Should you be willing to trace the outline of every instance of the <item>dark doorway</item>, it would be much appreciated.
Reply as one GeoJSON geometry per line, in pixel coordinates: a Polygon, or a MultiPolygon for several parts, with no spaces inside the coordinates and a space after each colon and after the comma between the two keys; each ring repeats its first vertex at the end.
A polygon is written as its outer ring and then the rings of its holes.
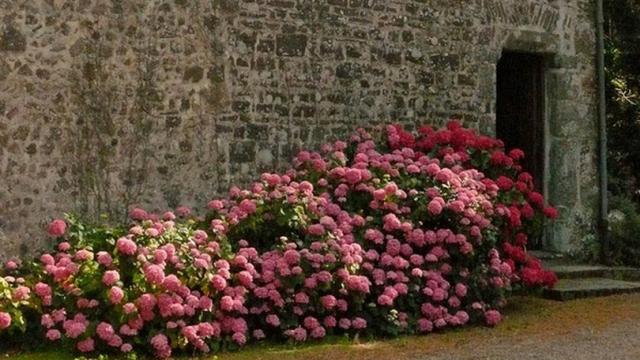
{"type": "Polygon", "coordinates": [[[544,61],[543,55],[517,52],[504,52],[497,66],[496,130],[498,138],[504,141],[507,150],[518,148],[523,150],[526,156],[522,163],[524,169],[532,174],[538,191],[542,192],[544,173],[544,61]]]}
{"type": "MultiPolygon", "coordinates": [[[[524,170],[532,174],[537,191],[542,193],[544,174],[544,105],[545,100],[544,87],[544,60],[543,55],[517,52],[504,52],[497,66],[496,130],[498,138],[504,141],[507,150],[518,148],[524,151],[526,157],[522,162],[524,170]]],[[[542,234],[531,234],[528,247],[534,249],[540,249],[542,245],[542,234]]]]}

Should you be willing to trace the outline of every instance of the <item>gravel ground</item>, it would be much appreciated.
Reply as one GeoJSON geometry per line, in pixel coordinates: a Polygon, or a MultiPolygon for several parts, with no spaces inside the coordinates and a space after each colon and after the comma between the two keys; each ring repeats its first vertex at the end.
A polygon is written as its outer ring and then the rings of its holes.
{"type": "Polygon", "coordinates": [[[473,326],[422,336],[400,337],[396,339],[349,344],[319,345],[287,350],[281,348],[261,349],[220,356],[219,360],[434,360],[468,359],[479,360],[496,359],[533,360],[640,360],[640,293],[560,302],[532,297],[517,297],[511,300],[509,306],[504,309],[502,322],[494,328],[473,326]]]}
{"type": "Polygon", "coordinates": [[[559,338],[551,338],[543,335],[524,338],[521,336],[494,338],[479,344],[474,341],[461,345],[438,356],[419,357],[415,360],[458,359],[513,359],[560,360],[565,359],[588,360],[635,360],[640,359],[640,323],[636,320],[627,320],[613,323],[602,329],[594,329],[584,328],[576,330],[559,338]]]}

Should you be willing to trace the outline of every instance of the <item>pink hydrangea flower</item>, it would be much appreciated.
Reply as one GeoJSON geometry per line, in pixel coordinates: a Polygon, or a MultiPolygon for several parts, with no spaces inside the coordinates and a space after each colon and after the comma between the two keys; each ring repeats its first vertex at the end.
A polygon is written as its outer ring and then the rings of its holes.
{"type": "Polygon", "coordinates": [[[457,283],[455,287],[455,292],[458,297],[463,298],[466,296],[467,292],[467,288],[464,284],[460,283],[457,283]]]}
{"type": "Polygon", "coordinates": [[[347,318],[341,318],[338,322],[338,326],[343,329],[349,329],[351,326],[351,320],[347,318]]]}
{"type": "Polygon", "coordinates": [[[13,300],[16,301],[21,301],[26,300],[30,297],[31,289],[25,286],[19,286],[13,290],[13,300]]]}
{"type": "Polygon", "coordinates": [[[311,338],[318,339],[325,337],[326,333],[326,329],[321,326],[319,326],[312,329],[309,334],[311,338]]]}
{"type": "Polygon", "coordinates": [[[348,183],[352,184],[356,184],[362,180],[362,175],[360,170],[358,169],[351,168],[347,169],[344,176],[348,183]]]}
{"type": "Polygon", "coordinates": [[[71,244],[68,242],[62,242],[58,244],[58,249],[61,251],[65,252],[70,250],[71,248],[71,244]]]}
{"type": "Polygon", "coordinates": [[[120,279],[120,275],[118,271],[114,270],[108,270],[103,274],[102,281],[106,286],[111,286],[118,282],[120,279]]]}
{"type": "Polygon", "coordinates": [[[136,253],[137,249],[137,245],[131,239],[124,237],[122,237],[117,240],[116,245],[117,251],[125,255],[133,255],[136,253]]]}
{"type": "Polygon", "coordinates": [[[277,315],[273,314],[269,314],[268,316],[267,314],[266,320],[267,324],[276,327],[280,325],[280,321],[277,315]]]}
{"type": "Polygon", "coordinates": [[[11,325],[12,319],[9,313],[3,312],[0,311],[0,330],[6,329],[11,325]]]}
{"type": "Polygon", "coordinates": [[[154,264],[149,264],[144,268],[144,272],[146,280],[151,284],[158,285],[162,284],[165,278],[165,274],[163,269],[161,266],[154,264]]]}
{"type": "Polygon", "coordinates": [[[80,352],[84,352],[84,353],[93,351],[95,347],[95,342],[92,338],[88,338],[86,339],[78,342],[77,344],[77,348],[80,352]]]}
{"type": "Polygon", "coordinates": [[[53,319],[50,314],[43,314],[41,317],[41,325],[48,329],[49,328],[53,327],[55,324],[54,320],[53,319]]]}
{"type": "Polygon", "coordinates": [[[225,311],[232,311],[234,308],[234,302],[232,297],[228,296],[223,296],[220,300],[220,308],[225,311]]]}
{"type": "Polygon", "coordinates": [[[81,261],[93,260],[94,256],[94,255],[92,252],[85,249],[81,249],[76,252],[75,257],[76,260],[81,261]]]}
{"type": "Polygon", "coordinates": [[[299,253],[296,250],[290,249],[284,252],[284,258],[288,265],[295,265],[299,263],[300,257],[299,253]]]}
{"type": "Polygon", "coordinates": [[[292,330],[291,331],[290,336],[294,338],[295,341],[301,342],[305,341],[307,337],[307,330],[302,327],[298,327],[292,330]]]}
{"type": "Polygon", "coordinates": [[[49,329],[48,331],[47,329],[46,335],[45,335],[48,340],[53,341],[57,340],[61,338],[61,334],[59,330],[55,329],[49,329]]]}
{"type": "Polygon", "coordinates": [[[214,210],[220,210],[224,208],[224,204],[222,201],[218,200],[213,200],[208,203],[208,208],[214,210]]]}
{"type": "Polygon", "coordinates": [[[355,329],[363,329],[367,327],[367,323],[365,319],[358,317],[357,317],[352,320],[352,327],[355,329]]]}
{"type": "Polygon", "coordinates": [[[110,302],[114,304],[118,304],[123,300],[124,296],[124,292],[120,287],[114,286],[112,287],[111,287],[108,293],[108,297],[110,302]]]}
{"type": "Polygon", "coordinates": [[[352,275],[353,276],[348,276],[346,280],[346,284],[348,289],[358,291],[364,293],[369,293],[369,290],[370,282],[368,278],[364,276],[360,276],[352,275]]]}
{"type": "Polygon", "coordinates": [[[431,332],[433,329],[433,323],[427,319],[425,318],[421,318],[419,319],[418,320],[418,330],[421,332],[431,332]]]}
{"type": "Polygon", "coordinates": [[[334,295],[326,295],[322,297],[321,298],[321,302],[324,308],[329,310],[332,309],[337,306],[337,301],[334,295]]]}
{"type": "Polygon", "coordinates": [[[211,283],[214,289],[221,291],[225,289],[227,285],[225,278],[217,274],[212,276],[211,283]]]}
{"type": "Polygon", "coordinates": [[[171,357],[171,348],[166,335],[162,334],[158,334],[151,338],[150,342],[155,351],[156,356],[163,359],[171,357]]]}
{"type": "Polygon", "coordinates": [[[106,267],[110,267],[113,261],[113,260],[110,254],[104,251],[101,251],[97,253],[97,259],[98,263],[106,267]]]}
{"type": "Polygon", "coordinates": [[[40,260],[41,261],[43,265],[53,265],[55,264],[55,260],[53,256],[50,254],[44,253],[46,254],[41,255],[40,260]]]}
{"type": "Polygon", "coordinates": [[[259,329],[255,329],[252,333],[253,337],[258,340],[264,339],[266,336],[263,330],[259,329]]]}
{"type": "Polygon", "coordinates": [[[237,275],[238,280],[242,286],[249,288],[253,285],[253,277],[250,272],[246,271],[240,271],[237,275]]]}
{"type": "Polygon", "coordinates": [[[237,332],[232,335],[232,340],[237,343],[237,344],[242,346],[243,345],[245,344],[247,340],[245,334],[240,332],[237,332]]]}
{"type": "Polygon", "coordinates": [[[110,323],[102,322],[97,325],[96,329],[96,333],[100,339],[107,341],[108,341],[115,335],[115,331],[110,323]]]}
{"type": "Polygon", "coordinates": [[[395,214],[391,213],[386,215],[383,218],[384,223],[383,228],[387,231],[392,231],[400,228],[401,227],[401,223],[400,221],[395,214]]]}
{"type": "Polygon", "coordinates": [[[308,304],[309,302],[309,297],[306,293],[302,292],[299,292],[295,294],[295,302],[299,304],[308,304]]]}
{"type": "Polygon", "coordinates": [[[335,317],[333,316],[328,316],[323,319],[323,325],[328,328],[333,328],[337,326],[337,322],[335,317]]]}
{"type": "Polygon", "coordinates": [[[443,206],[442,202],[435,199],[430,201],[427,207],[429,213],[433,215],[437,215],[441,214],[443,210],[443,206]]]}
{"type": "Polygon", "coordinates": [[[63,324],[63,327],[65,331],[66,336],[70,338],[74,339],[82,335],[86,331],[87,325],[85,321],[65,320],[63,324]]]}
{"type": "Polygon", "coordinates": [[[133,303],[127,303],[123,305],[123,312],[126,314],[131,314],[137,311],[137,308],[135,304],[133,303]]]}
{"type": "Polygon", "coordinates": [[[317,236],[323,235],[325,231],[324,226],[323,226],[320,224],[314,224],[310,226],[309,226],[307,230],[309,233],[309,234],[317,236]]]}
{"type": "Polygon", "coordinates": [[[149,217],[148,213],[143,209],[139,208],[133,208],[129,213],[129,217],[134,220],[138,221],[142,221],[148,219],[149,217]]]}
{"type": "Polygon", "coordinates": [[[501,320],[501,315],[498,311],[494,310],[489,310],[485,312],[485,321],[488,326],[494,326],[498,324],[501,320]]]}
{"type": "Polygon", "coordinates": [[[378,304],[382,306],[392,306],[393,304],[393,299],[387,295],[383,294],[382,294],[378,297],[377,302],[378,304]]]}
{"type": "Polygon", "coordinates": [[[65,234],[67,225],[65,221],[60,219],[54,219],[48,226],[48,227],[47,231],[50,236],[55,237],[59,237],[65,234]]]}

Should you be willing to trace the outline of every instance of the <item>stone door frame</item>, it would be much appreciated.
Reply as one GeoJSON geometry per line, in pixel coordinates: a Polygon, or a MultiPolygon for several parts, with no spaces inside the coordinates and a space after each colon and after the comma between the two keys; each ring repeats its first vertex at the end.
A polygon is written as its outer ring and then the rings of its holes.
{"type": "MultiPolygon", "coordinates": [[[[508,34],[498,49],[498,53],[495,59],[496,69],[499,60],[505,52],[519,52],[542,56],[544,63],[543,75],[544,81],[543,96],[544,100],[543,123],[543,144],[544,148],[543,165],[543,177],[541,186],[544,198],[551,202],[555,202],[552,196],[553,192],[551,181],[553,167],[561,166],[562,160],[551,156],[552,150],[552,138],[550,129],[558,119],[553,115],[559,113],[555,110],[558,105],[555,97],[549,95],[558,92],[554,87],[558,82],[552,81],[552,77],[557,75],[564,66],[561,59],[558,55],[558,48],[560,41],[557,35],[532,31],[517,30],[508,34]]],[[[562,246],[558,238],[559,234],[555,231],[556,227],[548,223],[544,229],[542,244],[542,250],[561,250],[562,246]]],[[[495,100],[497,102],[497,83],[495,100]]]]}

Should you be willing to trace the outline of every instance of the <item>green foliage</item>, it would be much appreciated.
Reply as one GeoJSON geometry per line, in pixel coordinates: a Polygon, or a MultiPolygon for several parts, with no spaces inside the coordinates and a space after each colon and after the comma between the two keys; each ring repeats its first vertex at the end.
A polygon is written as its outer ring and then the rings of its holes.
{"type": "Polygon", "coordinates": [[[86,222],[84,218],[81,220],[79,216],[72,214],[66,214],[67,222],[69,226],[69,233],[70,237],[77,241],[77,246],[81,248],[83,247],[95,251],[108,250],[112,249],[115,244],[115,239],[126,234],[125,228],[121,226],[109,227],[86,222]]]}
{"type": "MultiPolygon", "coordinates": [[[[609,235],[610,247],[608,259],[612,265],[619,266],[627,266],[640,267],[640,213],[638,210],[638,204],[626,197],[618,196],[611,199],[609,218],[609,235]]],[[[577,260],[591,263],[597,263],[601,261],[601,243],[596,235],[592,234],[583,238],[578,250],[573,255],[577,260]]]]}
{"type": "Polygon", "coordinates": [[[628,199],[620,198],[615,198],[612,204],[612,211],[609,216],[610,226],[611,260],[616,265],[622,265],[640,267],[640,213],[637,205],[628,199]]]}
{"type": "Polygon", "coordinates": [[[637,168],[640,163],[640,136],[629,136],[640,133],[640,60],[640,0],[617,0],[605,2],[605,16],[607,96],[609,155],[610,160],[609,171],[612,180],[609,190],[618,195],[625,195],[640,204],[640,179],[637,175],[637,168]]]}
{"type": "MultiPolygon", "coordinates": [[[[610,250],[609,259],[613,264],[638,266],[640,250],[640,218],[636,209],[640,204],[640,178],[637,174],[637,169],[640,162],[640,136],[633,136],[640,133],[640,60],[640,0],[618,0],[605,2],[605,47],[607,112],[609,192],[614,196],[611,206],[610,219],[610,250]]],[[[583,261],[596,262],[600,261],[601,246],[597,237],[592,235],[584,238],[576,257],[583,261]]]]}

